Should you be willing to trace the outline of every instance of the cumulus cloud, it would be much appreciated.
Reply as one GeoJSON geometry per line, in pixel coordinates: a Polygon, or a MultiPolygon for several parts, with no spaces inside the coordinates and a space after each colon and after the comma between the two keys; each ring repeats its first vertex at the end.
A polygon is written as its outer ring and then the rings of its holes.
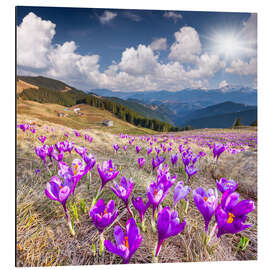
{"type": "MultiPolygon", "coordinates": [[[[104,72],[100,71],[100,55],[81,55],[78,51],[78,45],[73,41],[67,41],[62,44],[53,44],[52,40],[55,34],[55,30],[56,26],[52,22],[43,20],[32,13],[29,13],[18,27],[18,46],[17,50],[18,60],[18,70],[20,74],[43,75],[64,81],[81,89],[106,88],[114,90],[128,90],[132,91],[155,90],[160,90],[165,89],[171,91],[180,90],[186,88],[206,88],[208,85],[208,78],[212,76],[219,70],[225,66],[224,62],[220,60],[218,56],[205,54],[201,54],[201,46],[198,34],[192,27],[184,27],[175,33],[175,42],[170,49],[170,61],[166,63],[161,62],[156,51],[167,48],[167,42],[165,38],[156,39],[148,46],[140,44],[136,47],[127,48],[123,51],[119,62],[114,61],[106,68],[104,72]],[[187,67],[191,62],[191,66],[187,67]]],[[[238,65],[232,64],[232,68],[238,65]]]]}
{"type": "Polygon", "coordinates": [[[55,34],[55,27],[57,26],[50,21],[43,20],[34,14],[35,13],[30,12],[27,16],[25,16],[21,24],[17,28],[17,61],[18,65],[27,66],[31,66],[35,68],[43,68],[47,67],[49,61],[48,54],[51,49],[51,41],[55,34]]]}
{"type": "Polygon", "coordinates": [[[228,86],[228,84],[226,80],[224,80],[220,82],[218,87],[221,88],[228,86]]]}
{"type": "Polygon", "coordinates": [[[169,12],[165,12],[163,15],[164,17],[168,19],[172,19],[174,22],[175,23],[180,19],[184,18],[183,17],[179,12],[167,11],[169,12]]]}
{"type": "Polygon", "coordinates": [[[165,38],[161,38],[157,39],[154,39],[150,45],[150,47],[153,51],[158,50],[166,50],[167,48],[167,39],[165,38]]]}
{"type": "Polygon", "coordinates": [[[120,69],[132,75],[141,75],[147,73],[152,73],[155,68],[157,65],[157,57],[159,56],[155,56],[153,51],[150,47],[140,44],[137,49],[132,48],[134,47],[128,48],[122,53],[122,57],[119,66],[120,69]]]}
{"type": "Polygon", "coordinates": [[[99,17],[100,22],[103,24],[109,23],[112,20],[117,16],[117,13],[109,11],[105,11],[102,16],[99,17]]]}
{"type": "Polygon", "coordinates": [[[187,63],[196,61],[198,55],[200,54],[201,50],[201,45],[198,33],[197,32],[194,28],[188,26],[184,26],[186,27],[183,27],[178,31],[174,34],[175,38],[175,42],[171,45],[170,50],[169,59],[176,60],[187,63]]]}
{"type": "Polygon", "coordinates": [[[244,61],[239,59],[235,60],[232,61],[229,67],[228,67],[224,70],[229,73],[234,73],[240,75],[256,75],[257,73],[257,60],[256,58],[252,58],[248,61],[244,61]]]}

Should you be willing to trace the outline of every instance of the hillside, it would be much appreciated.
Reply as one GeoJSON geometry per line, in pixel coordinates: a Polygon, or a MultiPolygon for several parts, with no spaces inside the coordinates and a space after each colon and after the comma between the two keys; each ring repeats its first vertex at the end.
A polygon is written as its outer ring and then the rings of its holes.
{"type": "Polygon", "coordinates": [[[116,117],[111,113],[107,111],[103,110],[84,104],[73,106],[68,108],[64,106],[56,104],[43,103],[43,104],[37,102],[26,100],[20,99],[17,103],[17,112],[20,117],[25,118],[35,118],[52,123],[66,126],[70,128],[77,129],[97,129],[105,132],[109,132],[115,134],[123,133],[140,134],[155,134],[156,132],[152,130],[144,128],[139,128],[126,122],[121,120],[116,117]],[[107,127],[102,124],[104,119],[113,121],[114,125],[113,127],[107,127]],[[78,115],[73,112],[73,108],[79,107],[82,115],[78,115]],[[57,112],[63,113],[67,116],[63,117],[58,117],[57,112]]]}
{"type": "Polygon", "coordinates": [[[233,124],[233,123],[237,118],[241,118],[241,123],[244,125],[251,125],[256,119],[257,121],[257,109],[252,109],[250,110],[244,111],[231,113],[219,114],[215,115],[191,120],[186,123],[186,124],[191,126],[194,128],[230,128],[233,124]]]}
{"type": "Polygon", "coordinates": [[[171,124],[173,124],[173,122],[166,114],[166,112],[162,111],[162,107],[158,106],[156,106],[146,105],[142,103],[141,104],[139,100],[131,99],[124,100],[116,97],[105,97],[110,100],[111,100],[116,103],[119,104],[123,105],[135,111],[145,117],[154,119],[158,119],[158,120],[167,122],[171,124]]]}
{"type": "Polygon", "coordinates": [[[58,91],[68,91],[75,88],[68,85],[61,81],[45,77],[41,76],[34,77],[32,76],[17,76],[17,80],[20,80],[33,85],[37,86],[41,88],[45,88],[58,91]]]}
{"type": "Polygon", "coordinates": [[[23,90],[31,88],[34,89],[39,89],[39,87],[35,85],[28,83],[19,79],[17,82],[17,93],[22,93],[23,91],[23,90]]]}
{"type": "MultiPolygon", "coordinates": [[[[105,110],[114,114],[118,118],[127,122],[133,125],[140,127],[148,128],[153,130],[165,132],[170,131],[176,131],[181,129],[176,127],[166,122],[155,119],[147,118],[126,106],[121,105],[114,102],[105,98],[103,98],[93,94],[87,94],[84,92],[70,87],[66,85],[71,90],[67,91],[51,89],[39,86],[39,92],[32,88],[28,89],[25,89],[17,96],[25,100],[30,100],[42,103],[48,103],[57,104],[69,107],[78,104],[87,104],[97,108],[105,110]]],[[[55,82],[55,80],[48,79],[47,86],[52,82],[55,82]]],[[[42,81],[46,80],[47,78],[42,77],[42,81]]],[[[34,78],[30,77],[31,81],[34,78]]],[[[40,77],[37,77],[39,81],[40,77]]],[[[62,86],[65,84],[63,82],[62,86]]]]}
{"type": "Polygon", "coordinates": [[[184,124],[192,120],[199,119],[207,117],[213,117],[217,115],[227,114],[232,113],[236,113],[244,111],[252,110],[256,110],[258,108],[255,106],[251,106],[244,104],[236,103],[229,101],[211,106],[205,107],[207,108],[200,109],[190,113],[185,116],[185,120],[184,124]]]}

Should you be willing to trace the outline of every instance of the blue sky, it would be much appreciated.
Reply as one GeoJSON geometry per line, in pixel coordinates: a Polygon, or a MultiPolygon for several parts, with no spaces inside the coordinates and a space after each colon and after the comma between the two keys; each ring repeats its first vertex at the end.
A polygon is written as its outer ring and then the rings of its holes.
{"type": "Polygon", "coordinates": [[[112,90],[131,91],[164,90],[175,91],[187,88],[194,88],[211,89],[233,84],[256,87],[257,75],[257,14],[240,13],[173,11],[138,10],[39,7],[17,7],[17,65],[18,74],[33,75],[42,75],[62,80],[82,90],[89,90],[95,88],[107,88],[112,90]]]}

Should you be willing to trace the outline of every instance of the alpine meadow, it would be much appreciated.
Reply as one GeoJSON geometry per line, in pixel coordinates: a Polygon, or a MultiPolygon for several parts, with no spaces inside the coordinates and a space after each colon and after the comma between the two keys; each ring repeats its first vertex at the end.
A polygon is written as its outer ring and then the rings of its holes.
{"type": "Polygon", "coordinates": [[[16,6],[17,67],[16,89],[16,267],[26,267],[164,263],[257,260],[257,13],[113,9],[16,6]]]}

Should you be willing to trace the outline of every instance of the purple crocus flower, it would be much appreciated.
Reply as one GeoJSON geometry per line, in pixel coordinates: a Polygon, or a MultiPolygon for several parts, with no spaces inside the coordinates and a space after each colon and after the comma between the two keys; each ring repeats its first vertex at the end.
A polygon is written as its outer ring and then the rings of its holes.
{"type": "Polygon", "coordinates": [[[140,167],[141,169],[144,164],[145,163],[145,159],[142,157],[138,158],[139,169],[140,167]]]}
{"type": "Polygon", "coordinates": [[[166,188],[164,187],[164,183],[160,181],[161,182],[156,183],[154,180],[147,188],[147,195],[149,200],[152,205],[153,212],[152,213],[152,226],[154,226],[154,218],[155,212],[159,205],[164,199],[167,195],[171,186],[169,185],[168,184],[166,188]]]}
{"type": "Polygon", "coordinates": [[[68,138],[69,137],[69,133],[67,132],[63,135],[68,138]]]}
{"type": "Polygon", "coordinates": [[[136,251],[142,242],[143,236],[140,232],[139,228],[136,225],[134,218],[132,218],[127,221],[126,226],[126,232],[124,233],[119,225],[115,226],[114,231],[114,235],[116,243],[117,244],[112,244],[110,240],[106,240],[104,241],[104,245],[109,252],[116,254],[122,257],[123,259],[123,263],[125,264],[129,262],[131,257],[136,251]]]}
{"type": "Polygon", "coordinates": [[[217,238],[224,234],[234,234],[249,228],[252,224],[245,224],[247,218],[247,214],[255,209],[255,203],[251,200],[243,200],[239,202],[239,194],[235,192],[231,194],[228,189],[223,195],[220,203],[216,210],[215,215],[217,223],[218,229],[217,238]]]}
{"type": "Polygon", "coordinates": [[[96,203],[91,209],[89,213],[95,226],[98,230],[100,234],[102,233],[104,229],[113,223],[117,216],[118,216],[119,212],[117,209],[115,212],[115,202],[111,199],[106,206],[103,200],[104,199],[99,199],[96,203]]]}
{"type": "Polygon", "coordinates": [[[110,161],[104,161],[101,167],[98,163],[97,165],[97,169],[100,176],[102,182],[101,184],[100,191],[102,190],[106,183],[116,178],[119,173],[119,171],[117,171],[117,167],[112,163],[112,160],[108,160],[110,161]]]}
{"type": "Polygon", "coordinates": [[[86,154],[82,155],[82,157],[84,161],[86,164],[87,169],[88,171],[91,170],[92,170],[92,169],[95,165],[96,164],[96,160],[94,156],[95,155],[84,153],[86,154]]]}
{"type": "Polygon", "coordinates": [[[182,160],[185,167],[188,166],[192,158],[193,157],[185,152],[182,154],[182,160]]]}
{"type": "Polygon", "coordinates": [[[208,226],[211,219],[217,207],[218,203],[218,194],[216,189],[209,189],[206,191],[201,187],[199,187],[193,191],[193,196],[194,202],[196,206],[203,216],[205,223],[205,231],[208,231],[208,226]]]}
{"type": "Polygon", "coordinates": [[[153,157],[152,160],[152,167],[154,172],[154,169],[164,162],[165,160],[166,159],[161,156],[160,157],[158,156],[154,159],[153,157]]]}
{"type": "Polygon", "coordinates": [[[41,135],[41,136],[38,137],[39,140],[43,145],[46,139],[46,137],[41,135]]]}
{"type": "Polygon", "coordinates": [[[180,144],[179,147],[179,151],[180,153],[184,152],[184,149],[182,144],[180,144]]]}
{"type": "Polygon", "coordinates": [[[26,131],[26,127],[25,124],[20,124],[16,126],[19,128],[24,132],[26,131]]]}
{"type": "Polygon", "coordinates": [[[147,155],[150,155],[153,149],[154,148],[151,147],[147,148],[147,155]]]}
{"type": "Polygon", "coordinates": [[[64,147],[62,143],[61,142],[57,142],[55,145],[55,149],[56,148],[58,152],[60,152],[64,151],[64,147]]]}
{"type": "Polygon", "coordinates": [[[115,151],[116,153],[119,149],[120,148],[118,144],[113,144],[113,147],[115,151]]]}
{"type": "Polygon", "coordinates": [[[141,147],[137,145],[136,146],[136,150],[137,154],[141,151],[141,147]]]}
{"type": "Polygon", "coordinates": [[[201,151],[197,154],[201,157],[202,157],[206,155],[206,153],[202,151],[201,151]]]}
{"type": "Polygon", "coordinates": [[[187,197],[191,190],[192,189],[188,186],[184,186],[184,182],[183,181],[179,181],[175,187],[173,198],[174,202],[174,207],[176,206],[177,202],[178,202],[183,199],[185,199],[187,202],[187,197]]]}
{"type": "Polygon", "coordinates": [[[86,147],[82,147],[78,146],[79,147],[75,147],[75,151],[82,157],[87,151],[87,148],[86,147]]]}
{"type": "Polygon", "coordinates": [[[194,168],[193,164],[191,165],[188,167],[189,166],[185,166],[185,171],[188,177],[188,182],[190,180],[191,176],[195,175],[197,173],[197,169],[195,168],[194,168]]]}
{"type": "Polygon", "coordinates": [[[74,129],[74,133],[76,137],[80,137],[82,135],[80,133],[75,130],[74,129]]]}
{"type": "Polygon", "coordinates": [[[123,148],[124,151],[126,151],[128,147],[127,145],[124,145],[123,148]]]}
{"type": "Polygon", "coordinates": [[[134,199],[134,195],[132,198],[132,203],[135,209],[139,212],[141,222],[143,225],[143,218],[145,213],[151,204],[149,200],[148,200],[146,204],[144,204],[144,202],[142,198],[140,197],[138,197],[134,199]]]}
{"type": "Polygon", "coordinates": [[[225,150],[225,146],[221,144],[214,144],[213,147],[213,152],[214,158],[216,158],[217,161],[219,157],[225,150]]]}
{"type": "Polygon", "coordinates": [[[222,178],[218,181],[219,180],[216,180],[216,184],[218,189],[221,193],[223,193],[228,190],[232,193],[233,192],[237,189],[239,184],[237,183],[233,180],[232,179],[228,180],[226,178],[222,178]]]}
{"type": "Polygon", "coordinates": [[[30,130],[34,135],[36,131],[34,127],[31,127],[30,130]]]}
{"type": "Polygon", "coordinates": [[[58,171],[58,175],[65,179],[72,179],[72,180],[74,184],[72,188],[73,195],[77,184],[80,180],[88,171],[87,172],[88,168],[87,167],[83,165],[82,161],[79,159],[74,159],[70,168],[66,163],[61,161],[59,162],[58,163],[59,170],[58,171]]]}
{"type": "Polygon", "coordinates": [[[178,154],[176,153],[177,154],[172,154],[171,157],[171,162],[173,166],[175,166],[178,160],[178,154]]]}
{"type": "Polygon", "coordinates": [[[183,231],[186,225],[186,221],[184,220],[181,224],[180,222],[177,211],[172,210],[171,211],[169,206],[168,206],[164,208],[158,213],[157,223],[158,239],[157,249],[156,247],[155,257],[158,257],[162,243],[168,238],[176,235],[183,231]]]}
{"type": "Polygon", "coordinates": [[[36,176],[37,175],[40,173],[40,169],[36,169],[35,172],[36,176]]]}
{"type": "Polygon", "coordinates": [[[43,147],[37,146],[36,145],[35,150],[36,154],[40,157],[44,164],[45,166],[46,162],[47,151],[46,153],[46,151],[43,147]]]}
{"type": "Polygon", "coordinates": [[[157,154],[158,156],[161,150],[160,148],[156,147],[155,146],[155,150],[157,154]]]}
{"type": "Polygon", "coordinates": [[[74,186],[73,180],[70,178],[66,178],[63,183],[58,176],[53,176],[50,181],[47,185],[45,190],[45,194],[49,199],[59,201],[62,205],[64,209],[65,215],[68,222],[69,228],[73,236],[75,233],[72,227],[71,220],[67,210],[66,203],[73,189],[73,184],[74,186]]]}
{"type": "Polygon", "coordinates": [[[46,196],[52,200],[55,200],[60,202],[63,206],[66,213],[66,202],[72,191],[73,182],[72,179],[68,178],[65,179],[64,183],[62,182],[58,176],[53,176],[50,181],[47,185],[45,192],[46,196]]]}
{"type": "Polygon", "coordinates": [[[63,160],[63,152],[58,153],[56,150],[53,150],[51,154],[52,157],[57,161],[58,161],[58,162],[63,160]]]}
{"type": "Polygon", "coordinates": [[[119,186],[115,180],[114,182],[114,186],[111,187],[112,191],[121,199],[123,200],[124,204],[125,204],[127,209],[132,217],[133,217],[133,215],[128,205],[128,203],[129,197],[133,189],[134,185],[134,183],[131,178],[127,181],[128,180],[124,177],[122,177],[120,183],[120,185],[119,186]]]}
{"type": "Polygon", "coordinates": [[[168,152],[172,151],[172,147],[168,147],[167,152],[168,152]]]}
{"type": "Polygon", "coordinates": [[[158,180],[161,176],[166,175],[169,173],[169,168],[168,164],[165,164],[163,168],[163,164],[160,164],[157,169],[157,178],[158,180]]]}
{"type": "Polygon", "coordinates": [[[160,165],[158,170],[157,179],[157,183],[158,185],[162,184],[164,192],[167,192],[173,185],[176,180],[176,175],[172,177],[171,176],[168,170],[168,166],[164,166],[162,170],[162,165],[160,165]]]}

